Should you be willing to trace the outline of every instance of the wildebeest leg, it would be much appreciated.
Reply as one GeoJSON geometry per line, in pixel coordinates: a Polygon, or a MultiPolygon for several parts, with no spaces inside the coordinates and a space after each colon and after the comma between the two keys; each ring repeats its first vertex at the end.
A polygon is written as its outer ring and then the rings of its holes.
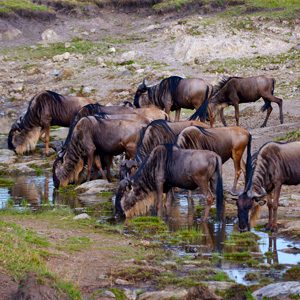
{"type": "Polygon", "coordinates": [[[280,98],[278,98],[272,95],[272,98],[270,95],[269,100],[272,102],[274,102],[278,104],[279,109],[279,113],[280,123],[283,124],[283,114],[282,103],[282,99],[280,98]]]}
{"type": "Polygon", "coordinates": [[[220,107],[220,111],[219,114],[220,112],[220,117],[221,121],[226,128],[227,124],[224,116],[224,107],[222,107],[221,109],[220,107]]]}
{"type": "Polygon", "coordinates": [[[133,159],[135,155],[136,149],[136,144],[133,142],[126,144],[125,159],[133,159]]]}
{"type": "Polygon", "coordinates": [[[180,116],[181,108],[180,108],[176,110],[175,115],[175,122],[180,120],[180,116]]]}
{"type": "Polygon", "coordinates": [[[163,215],[163,184],[159,184],[157,187],[157,194],[156,205],[157,215],[160,217],[164,216],[163,215]]]}
{"type": "Polygon", "coordinates": [[[87,165],[87,181],[90,181],[91,171],[94,159],[94,153],[90,153],[88,154],[87,165]]]}
{"type": "Polygon", "coordinates": [[[239,126],[239,105],[237,102],[235,105],[234,103],[235,112],[236,126],[239,126]]]}
{"type": "Polygon", "coordinates": [[[279,198],[281,190],[281,185],[276,185],[278,186],[275,186],[274,190],[273,207],[273,218],[272,222],[271,231],[277,231],[277,211],[279,202],[279,198]]]}
{"type": "Polygon", "coordinates": [[[242,170],[241,167],[241,162],[243,151],[242,149],[235,150],[234,148],[232,155],[232,158],[234,162],[235,173],[235,177],[232,189],[232,194],[236,194],[237,183],[240,176],[242,170]]]}
{"type": "MultiPolygon", "coordinates": [[[[269,107],[268,105],[266,117],[262,125],[260,126],[263,127],[261,128],[266,127],[267,122],[271,113],[273,109],[271,105],[271,103],[269,107]]],[[[270,101],[264,98],[265,104],[266,102],[266,104],[270,101]]]]}
{"type": "Polygon", "coordinates": [[[208,218],[211,206],[212,206],[213,202],[213,196],[210,190],[208,190],[207,195],[207,201],[204,215],[203,220],[203,222],[206,222],[208,218]]]}
{"type": "Polygon", "coordinates": [[[272,193],[268,193],[266,197],[267,197],[267,203],[269,215],[268,222],[265,227],[266,230],[270,230],[272,225],[273,215],[273,200],[272,193]]]}
{"type": "Polygon", "coordinates": [[[109,156],[104,158],[105,159],[106,167],[107,176],[106,176],[108,181],[111,182],[112,182],[112,178],[110,170],[112,164],[113,156],[109,156]]]}
{"type": "Polygon", "coordinates": [[[45,154],[47,157],[49,153],[49,149],[50,135],[50,126],[49,126],[44,129],[45,137],[45,154]]]}
{"type": "MultiPolygon", "coordinates": [[[[96,155],[94,159],[96,160],[94,162],[98,170],[96,174],[96,176],[98,173],[99,170],[102,176],[102,178],[107,179],[102,166],[100,156],[98,155],[96,155]]],[[[97,178],[97,176],[95,177],[94,175],[93,179],[95,179],[97,178]]]]}

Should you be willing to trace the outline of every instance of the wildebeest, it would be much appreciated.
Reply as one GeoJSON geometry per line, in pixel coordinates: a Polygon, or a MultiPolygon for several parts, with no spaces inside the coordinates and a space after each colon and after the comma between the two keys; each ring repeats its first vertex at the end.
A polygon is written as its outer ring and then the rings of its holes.
{"type": "Polygon", "coordinates": [[[163,208],[163,204],[162,199],[163,193],[167,193],[172,187],[178,187],[186,189],[193,190],[199,187],[201,192],[207,199],[207,203],[204,215],[204,222],[208,217],[209,211],[213,201],[213,194],[216,195],[217,214],[219,219],[223,208],[223,200],[222,165],[221,158],[214,152],[203,150],[192,150],[180,149],[171,144],[166,144],[155,147],[147,160],[145,160],[133,177],[122,180],[119,187],[116,197],[116,213],[120,215],[124,214],[128,218],[135,216],[147,214],[153,206],[158,214],[162,216],[163,208]]]}
{"type": "Polygon", "coordinates": [[[179,121],[181,108],[196,109],[199,115],[201,121],[204,121],[206,116],[206,109],[208,102],[208,100],[212,92],[212,86],[201,79],[187,79],[177,76],[172,76],[162,80],[159,84],[151,86],[147,86],[145,80],[139,85],[134,98],[134,104],[137,108],[148,105],[154,105],[164,110],[169,115],[171,111],[176,110],[175,121],[179,121]],[[140,101],[140,96],[147,92],[148,97],[140,101]],[[201,107],[205,107],[205,111],[198,110],[201,107]]]}
{"type": "Polygon", "coordinates": [[[198,126],[207,127],[206,124],[199,121],[194,120],[188,121],[170,122],[162,120],[153,121],[143,129],[141,131],[140,136],[137,147],[136,158],[137,161],[142,162],[151,152],[155,147],[161,144],[165,144],[169,143],[171,144],[175,143],[177,135],[184,129],[190,126],[198,126]]]}
{"type": "Polygon", "coordinates": [[[265,203],[263,197],[268,196],[269,221],[265,228],[273,231],[277,231],[277,210],[279,202],[280,193],[282,185],[296,185],[300,184],[300,141],[296,142],[285,143],[271,142],[264,144],[257,153],[253,157],[253,169],[246,188],[244,192],[239,197],[237,202],[239,225],[240,231],[250,230],[249,219],[249,210],[252,208],[255,201],[262,205],[265,203]]]}
{"type": "MultiPolygon", "coordinates": [[[[127,158],[133,158],[136,150],[136,142],[138,138],[140,129],[147,124],[126,120],[120,120],[104,119],[96,115],[81,118],[77,123],[73,131],[72,136],[62,155],[57,157],[53,165],[53,179],[55,187],[65,186],[70,182],[77,182],[81,171],[82,171],[86,162],[88,167],[87,173],[90,177],[91,169],[95,155],[102,157],[107,157],[121,154],[121,153],[125,152],[127,158]]],[[[101,163],[99,159],[97,163],[101,163]]]]}
{"type": "Polygon", "coordinates": [[[224,108],[230,105],[233,105],[235,109],[235,113],[236,125],[239,126],[239,103],[245,103],[254,102],[263,97],[264,102],[265,102],[260,111],[267,111],[266,117],[261,127],[265,127],[272,110],[271,102],[274,102],[278,104],[279,108],[280,123],[283,123],[282,99],[274,96],[275,79],[264,76],[255,76],[253,77],[228,77],[221,80],[217,88],[214,88],[213,96],[210,98],[208,108],[211,127],[213,126],[217,112],[219,111],[221,120],[224,126],[226,126],[226,122],[224,116],[224,108]]]}
{"type": "Polygon", "coordinates": [[[69,127],[75,115],[80,109],[83,106],[95,101],[85,98],[79,97],[63,96],[51,91],[43,91],[32,98],[25,114],[18,119],[12,126],[8,136],[8,148],[15,151],[18,154],[22,154],[34,150],[37,142],[42,134],[45,133],[45,152],[47,155],[49,150],[50,130],[50,126],[55,125],[66,127],[69,127]]]}
{"type": "Polygon", "coordinates": [[[222,159],[223,164],[230,158],[234,161],[235,175],[232,191],[232,193],[236,193],[237,182],[243,169],[246,176],[246,169],[248,170],[248,178],[251,167],[251,134],[245,129],[238,127],[206,128],[208,129],[197,126],[192,126],[186,128],[180,132],[177,138],[176,144],[179,148],[188,149],[208,150],[216,152],[222,159]],[[248,165],[245,169],[245,164],[242,157],[247,146],[247,161],[248,165]]]}

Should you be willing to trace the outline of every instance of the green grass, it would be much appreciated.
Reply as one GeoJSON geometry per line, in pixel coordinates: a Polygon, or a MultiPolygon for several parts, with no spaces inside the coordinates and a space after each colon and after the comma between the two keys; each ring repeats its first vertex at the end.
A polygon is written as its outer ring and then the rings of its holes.
{"type": "Polygon", "coordinates": [[[300,280],[300,267],[298,266],[293,266],[284,273],[283,277],[285,280],[298,281],[300,280]]]}
{"type": "Polygon", "coordinates": [[[14,185],[14,181],[12,179],[0,177],[0,187],[12,187],[14,185]]]}
{"type": "Polygon", "coordinates": [[[9,13],[16,12],[21,10],[30,11],[49,11],[49,8],[43,5],[38,5],[29,0],[2,0],[0,3],[0,14],[3,13],[9,13]]]}
{"type": "Polygon", "coordinates": [[[182,8],[183,6],[192,4],[198,2],[194,0],[163,0],[163,1],[154,5],[153,6],[154,11],[161,12],[165,12],[169,11],[178,10],[182,8]]]}
{"type": "Polygon", "coordinates": [[[38,45],[34,47],[19,47],[14,49],[12,52],[11,49],[5,49],[0,52],[7,56],[7,60],[19,60],[23,61],[28,60],[36,60],[47,59],[51,58],[56,55],[62,54],[66,52],[81,54],[85,54],[93,52],[96,55],[102,55],[108,52],[108,46],[106,43],[96,42],[80,39],[75,37],[70,43],[70,47],[66,48],[64,43],[53,43],[46,46],[44,45],[38,45]]]}
{"type": "Polygon", "coordinates": [[[216,72],[220,73],[229,72],[234,72],[246,68],[260,69],[264,66],[272,64],[273,65],[280,65],[286,63],[290,61],[295,61],[295,62],[300,60],[300,51],[292,49],[290,51],[276,55],[260,55],[255,57],[249,58],[240,58],[238,59],[230,58],[222,60],[213,60],[208,64],[204,64],[204,70],[207,72],[216,72]]]}
{"type": "Polygon", "coordinates": [[[46,265],[46,259],[50,254],[47,247],[52,246],[46,237],[39,235],[33,231],[25,229],[14,223],[10,222],[0,221],[0,264],[15,280],[19,280],[25,277],[28,272],[34,272],[41,280],[46,279],[50,279],[58,291],[62,291],[68,294],[70,299],[81,299],[79,290],[70,283],[61,280],[49,271],[46,265]]]}
{"type": "Polygon", "coordinates": [[[224,257],[226,260],[238,262],[243,261],[245,261],[251,258],[251,254],[248,252],[233,252],[229,253],[224,253],[224,257]]]}
{"type": "Polygon", "coordinates": [[[71,252],[81,251],[81,250],[89,248],[92,242],[88,237],[82,236],[77,237],[75,236],[71,236],[73,237],[69,237],[60,243],[60,244],[57,248],[60,250],[71,252]]]}
{"type": "Polygon", "coordinates": [[[275,139],[275,141],[289,141],[287,142],[296,141],[300,141],[300,130],[296,130],[298,131],[292,131],[287,133],[283,136],[275,139]]]}

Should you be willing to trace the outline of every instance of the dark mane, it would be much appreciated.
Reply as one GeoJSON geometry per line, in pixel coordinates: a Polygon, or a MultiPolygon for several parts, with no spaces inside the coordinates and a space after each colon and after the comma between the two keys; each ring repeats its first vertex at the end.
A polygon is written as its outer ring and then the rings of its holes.
{"type": "Polygon", "coordinates": [[[164,120],[154,120],[148,125],[140,131],[140,136],[137,145],[137,149],[135,158],[137,161],[141,161],[150,153],[152,149],[156,146],[160,144],[164,144],[166,142],[165,139],[161,139],[161,136],[157,135],[153,136],[149,139],[145,141],[145,135],[148,129],[150,128],[154,130],[156,130],[156,132],[163,132],[169,136],[170,140],[169,142],[175,142],[176,135],[175,134],[169,126],[168,121],[164,120]],[[154,144],[156,142],[158,144],[154,144]]]}
{"type": "Polygon", "coordinates": [[[189,131],[188,133],[184,130],[177,136],[176,145],[180,147],[180,148],[191,149],[205,149],[210,150],[216,152],[215,146],[212,139],[215,139],[215,135],[204,128],[199,126],[190,126],[197,130],[196,132],[194,131],[189,131]],[[180,144],[178,144],[180,138],[184,140],[181,140],[180,144]],[[200,133],[201,137],[198,137],[200,133]]]}
{"type": "Polygon", "coordinates": [[[167,154],[164,146],[157,146],[151,153],[147,158],[145,158],[135,174],[132,178],[134,182],[139,182],[142,190],[145,192],[148,192],[147,189],[151,191],[155,188],[156,184],[155,177],[155,173],[153,170],[154,168],[162,163],[165,163],[167,154]]]}
{"type": "Polygon", "coordinates": [[[46,91],[53,99],[54,100],[60,103],[61,103],[62,99],[64,99],[64,96],[55,92],[47,90],[46,91]]]}
{"type": "Polygon", "coordinates": [[[265,146],[271,143],[279,144],[280,145],[289,143],[287,142],[273,141],[269,141],[265,143],[251,156],[251,169],[247,172],[249,172],[248,179],[245,189],[245,192],[249,191],[250,187],[251,188],[253,181],[253,177],[257,162],[257,159],[260,152],[265,146]]]}
{"type": "Polygon", "coordinates": [[[62,152],[66,147],[69,142],[70,142],[73,131],[76,125],[81,118],[96,114],[100,115],[102,119],[105,118],[107,118],[107,114],[103,113],[101,108],[103,106],[97,103],[92,103],[94,104],[89,104],[82,107],[75,116],[69,128],[68,134],[66,139],[62,148],[62,152]]]}
{"type": "Polygon", "coordinates": [[[227,83],[228,82],[232,79],[235,78],[240,78],[242,77],[231,76],[229,77],[224,77],[219,81],[217,85],[213,87],[212,96],[216,95],[227,83]]]}

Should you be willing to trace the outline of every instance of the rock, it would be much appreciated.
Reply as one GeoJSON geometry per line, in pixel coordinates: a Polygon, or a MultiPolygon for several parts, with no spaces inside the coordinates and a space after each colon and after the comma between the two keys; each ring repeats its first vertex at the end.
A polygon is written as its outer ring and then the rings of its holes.
{"type": "Polygon", "coordinates": [[[69,52],[66,52],[60,55],[56,55],[52,58],[53,62],[61,62],[65,60],[69,60],[71,55],[69,52]]]}
{"type": "Polygon", "coordinates": [[[166,290],[160,291],[148,292],[141,294],[138,298],[138,300],[171,300],[176,299],[181,300],[185,298],[188,294],[188,292],[186,289],[182,289],[178,290],[179,289],[175,289],[173,290],[166,290]]]}
{"type": "Polygon", "coordinates": [[[14,164],[17,159],[17,157],[13,151],[5,149],[1,149],[0,152],[0,162],[1,164],[5,164],[9,165],[10,164],[14,164]]]}
{"type": "Polygon", "coordinates": [[[83,195],[88,195],[100,193],[106,191],[114,191],[116,187],[115,183],[110,183],[106,180],[100,179],[99,180],[95,180],[87,182],[84,183],[77,187],[76,188],[75,190],[79,193],[83,195]]]}
{"type": "Polygon", "coordinates": [[[109,53],[116,53],[116,51],[115,47],[110,47],[108,50],[109,53]]]}
{"type": "Polygon", "coordinates": [[[193,287],[188,290],[188,293],[186,297],[185,296],[185,300],[193,300],[197,299],[206,300],[221,300],[222,298],[218,296],[207,287],[205,286],[200,285],[200,286],[193,287]]]}
{"type": "Polygon", "coordinates": [[[300,254],[300,248],[293,246],[295,247],[285,248],[278,251],[291,254],[300,254]]]}
{"type": "Polygon", "coordinates": [[[137,53],[135,52],[137,51],[132,51],[134,50],[122,53],[121,57],[120,58],[119,63],[122,63],[127,61],[131,61],[135,59],[137,53]]]}
{"type": "Polygon", "coordinates": [[[73,219],[73,220],[77,220],[90,219],[91,217],[86,213],[81,213],[83,214],[76,215],[73,219]]]}
{"type": "Polygon", "coordinates": [[[91,33],[95,33],[97,31],[95,30],[97,29],[94,28],[90,29],[90,31],[91,33]]]}
{"type": "Polygon", "coordinates": [[[92,92],[93,88],[91,87],[87,86],[83,88],[82,91],[82,92],[86,94],[90,94],[92,92]]]}
{"type": "Polygon", "coordinates": [[[300,200],[300,195],[293,194],[289,197],[293,200],[300,200]]]}
{"type": "Polygon", "coordinates": [[[35,75],[41,73],[40,69],[38,67],[32,66],[33,67],[29,67],[26,71],[26,74],[30,76],[33,75],[35,75]]]}
{"type": "Polygon", "coordinates": [[[300,221],[294,220],[295,221],[286,222],[288,223],[284,224],[284,229],[281,229],[278,231],[283,232],[296,232],[300,231],[300,221]]]}
{"type": "Polygon", "coordinates": [[[58,80],[63,80],[70,79],[74,74],[74,70],[70,68],[66,68],[64,69],[56,76],[58,80]]]}
{"type": "Polygon", "coordinates": [[[213,291],[219,290],[223,291],[228,289],[235,285],[237,283],[232,282],[218,281],[206,281],[202,283],[205,284],[213,291]]]}
{"type": "Polygon", "coordinates": [[[41,283],[39,279],[38,281],[38,276],[32,273],[27,274],[27,278],[21,281],[17,292],[8,299],[17,300],[33,299],[48,300],[59,300],[57,299],[65,300],[69,298],[66,295],[62,294],[58,294],[58,292],[53,288],[51,283],[46,281],[46,282],[41,283]]]}
{"type": "Polygon", "coordinates": [[[98,64],[103,64],[104,63],[104,59],[103,58],[99,56],[99,57],[96,58],[97,65],[98,64]]]}
{"type": "Polygon", "coordinates": [[[12,85],[11,84],[11,88],[10,90],[15,92],[19,92],[23,91],[24,87],[23,83],[16,83],[12,85]]]}
{"type": "Polygon", "coordinates": [[[286,198],[282,198],[281,200],[280,198],[279,205],[279,206],[283,207],[287,207],[290,206],[290,203],[288,199],[286,198]]]}
{"type": "Polygon", "coordinates": [[[55,69],[51,72],[51,75],[56,76],[54,77],[59,76],[60,72],[59,70],[55,69]]]}
{"type": "Polygon", "coordinates": [[[135,290],[125,289],[124,288],[124,293],[126,297],[127,300],[136,300],[137,298],[137,292],[135,290]]]}
{"type": "Polygon", "coordinates": [[[2,33],[0,33],[0,40],[11,40],[15,39],[23,34],[22,33],[22,32],[16,28],[12,27],[12,28],[7,30],[2,33]]]}
{"type": "Polygon", "coordinates": [[[42,39],[42,40],[49,43],[53,43],[58,41],[59,39],[58,35],[57,34],[54,30],[50,29],[45,30],[41,35],[42,39]]]}
{"type": "Polygon", "coordinates": [[[113,292],[112,292],[108,290],[107,290],[103,292],[102,295],[103,296],[110,298],[116,299],[114,298],[116,298],[113,292]]]}
{"type": "Polygon", "coordinates": [[[71,43],[69,42],[65,42],[64,46],[66,47],[64,48],[70,48],[71,47],[71,43]]]}
{"type": "Polygon", "coordinates": [[[254,292],[253,295],[257,300],[261,300],[265,297],[267,298],[271,298],[276,297],[281,299],[285,296],[291,295],[293,294],[295,295],[300,294],[300,282],[296,281],[288,281],[286,282],[282,282],[270,284],[254,292]]]}
{"type": "Polygon", "coordinates": [[[118,278],[118,279],[115,280],[115,284],[122,285],[131,285],[132,283],[126,280],[118,278]]]}

